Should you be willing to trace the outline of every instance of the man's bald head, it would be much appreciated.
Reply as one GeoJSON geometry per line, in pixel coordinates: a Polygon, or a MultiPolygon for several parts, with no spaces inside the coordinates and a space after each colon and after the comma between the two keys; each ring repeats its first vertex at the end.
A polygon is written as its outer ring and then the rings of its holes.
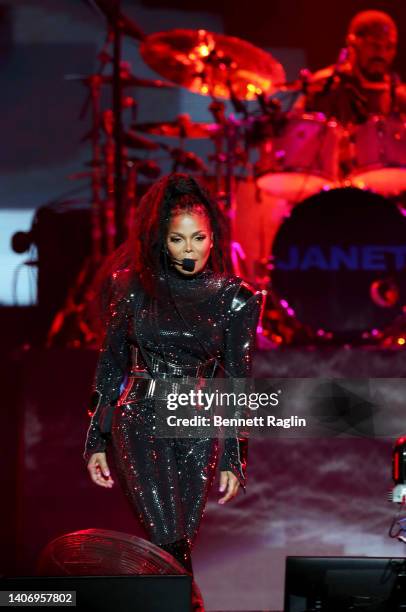
{"type": "Polygon", "coordinates": [[[360,12],[354,16],[349,25],[348,31],[348,35],[352,35],[358,37],[363,37],[367,35],[386,36],[392,38],[396,44],[397,40],[398,32],[396,24],[390,15],[382,11],[369,10],[360,12]]]}
{"type": "Polygon", "coordinates": [[[387,13],[380,11],[370,10],[360,12],[353,17],[348,28],[347,43],[353,55],[353,64],[363,75],[367,79],[374,82],[382,81],[391,68],[396,52],[398,34],[396,25],[393,19],[387,13]]]}

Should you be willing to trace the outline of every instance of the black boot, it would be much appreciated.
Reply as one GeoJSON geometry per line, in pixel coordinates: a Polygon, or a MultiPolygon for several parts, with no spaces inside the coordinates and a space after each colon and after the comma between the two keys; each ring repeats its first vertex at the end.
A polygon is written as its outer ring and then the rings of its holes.
{"type": "Polygon", "coordinates": [[[159,547],[165,550],[169,553],[186,569],[189,574],[193,575],[190,546],[187,539],[183,538],[174,542],[163,544],[159,544],[159,547]]]}
{"type": "MultiPolygon", "coordinates": [[[[187,539],[185,538],[166,544],[159,544],[159,547],[171,554],[186,570],[193,578],[193,570],[192,566],[190,545],[187,539]]],[[[191,609],[192,612],[204,612],[204,605],[201,593],[195,581],[193,579],[192,586],[191,609]]]]}

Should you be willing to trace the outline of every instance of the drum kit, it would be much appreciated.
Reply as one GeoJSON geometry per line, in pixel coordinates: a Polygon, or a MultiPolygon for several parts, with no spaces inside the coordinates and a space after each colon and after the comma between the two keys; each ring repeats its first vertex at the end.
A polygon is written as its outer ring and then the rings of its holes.
{"type": "MultiPolygon", "coordinates": [[[[135,222],[140,178],[155,179],[160,175],[159,161],[163,156],[170,160],[172,169],[196,173],[213,190],[230,221],[235,271],[244,276],[244,256],[235,229],[237,175],[255,185],[255,192],[287,202],[286,212],[278,225],[262,279],[245,274],[248,280],[269,291],[264,320],[264,331],[274,343],[305,342],[367,342],[394,343],[401,332],[389,333],[406,312],[406,217],[406,125],[400,116],[371,116],[364,124],[345,125],[320,113],[281,108],[280,93],[288,92],[293,101],[305,95],[310,76],[303,70],[298,81],[287,83],[282,65],[269,53],[241,39],[203,30],[174,29],[145,36],[134,22],[120,13],[115,29],[140,41],[139,52],[145,63],[164,80],[142,79],[133,75],[127,63],[119,61],[120,115],[112,109],[101,110],[101,88],[118,80],[103,72],[112,60],[104,49],[99,74],[77,77],[88,87],[93,119],[90,135],[93,153],[89,173],[92,183],[92,260],[96,262],[116,248],[119,224],[125,237],[135,222]],[[181,87],[209,99],[208,109],[214,120],[210,123],[195,122],[186,114],[156,122],[141,123],[136,120],[137,101],[127,93],[130,87],[163,89],[181,87]],[[211,140],[213,152],[206,161],[184,147],[191,138],[211,140]],[[119,216],[115,210],[115,174],[119,146],[124,205],[119,216]],[[129,126],[124,127],[123,113],[132,109],[129,126]],[[175,146],[168,145],[162,138],[175,140],[175,146]]],[[[111,0],[97,0],[97,4],[112,25],[113,13],[111,0]]],[[[253,244],[259,238],[254,234],[250,238],[253,244]]],[[[249,214],[256,214],[254,205],[249,214]]]]}

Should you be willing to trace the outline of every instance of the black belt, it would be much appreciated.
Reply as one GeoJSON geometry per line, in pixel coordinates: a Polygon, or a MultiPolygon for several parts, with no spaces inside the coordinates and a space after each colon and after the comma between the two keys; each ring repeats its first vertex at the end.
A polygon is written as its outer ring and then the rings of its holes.
{"type": "Polygon", "coordinates": [[[193,377],[185,375],[176,377],[165,374],[153,379],[147,372],[139,371],[129,376],[127,384],[120,397],[117,404],[119,406],[129,403],[133,403],[143,399],[151,399],[167,401],[169,394],[174,394],[187,393],[191,391],[204,390],[211,384],[211,378],[193,377]]]}
{"type": "Polygon", "coordinates": [[[188,377],[193,378],[213,378],[217,367],[217,359],[214,357],[207,361],[198,363],[196,366],[183,366],[160,360],[154,356],[149,359],[150,370],[136,368],[130,371],[130,376],[137,376],[155,378],[159,379],[188,377]]]}

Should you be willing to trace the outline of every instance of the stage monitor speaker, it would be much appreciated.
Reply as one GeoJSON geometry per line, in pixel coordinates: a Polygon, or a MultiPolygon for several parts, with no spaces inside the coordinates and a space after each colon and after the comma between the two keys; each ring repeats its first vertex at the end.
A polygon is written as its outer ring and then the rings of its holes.
{"type": "Polygon", "coordinates": [[[345,557],[287,557],[286,562],[284,612],[348,612],[358,610],[365,612],[398,612],[406,610],[406,558],[345,557]]]}
{"type": "Polygon", "coordinates": [[[191,588],[192,578],[188,575],[141,575],[137,576],[109,576],[27,577],[0,577],[0,607],[6,603],[7,596],[4,592],[28,591],[34,593],[75,592],[76,605],[69,604],[63,596],[60,605],[46,605],[47,610],[63,610],[70,606],[81,612],[190,612],[191,603],[191,588]]]}

